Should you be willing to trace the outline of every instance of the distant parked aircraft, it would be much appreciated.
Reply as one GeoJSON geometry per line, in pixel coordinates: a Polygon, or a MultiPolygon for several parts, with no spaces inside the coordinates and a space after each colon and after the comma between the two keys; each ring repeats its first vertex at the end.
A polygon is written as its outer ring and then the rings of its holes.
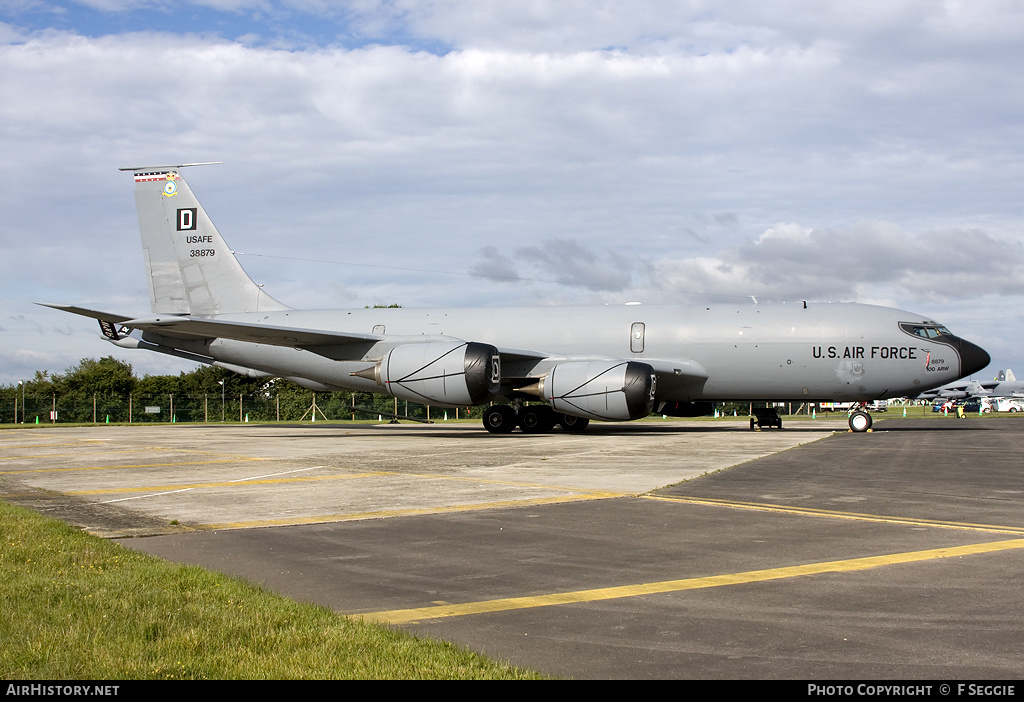
{"type": "Polygon", "coordinates": [[[930,391],[923,392],[918,395],[921,399],[934,399],[939,398],[962,399],[970,397],[1009,397],[1017,395],[1024,395],[1024,381],[1017,381],[1012,370],[1008,369],[1006,371],[1000,370],[992,381],[961,380],[930,391]]]}

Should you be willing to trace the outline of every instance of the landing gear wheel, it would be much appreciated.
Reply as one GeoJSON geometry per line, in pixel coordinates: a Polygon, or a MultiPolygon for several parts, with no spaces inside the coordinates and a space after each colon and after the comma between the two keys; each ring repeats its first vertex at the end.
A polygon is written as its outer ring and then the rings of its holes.
{"type": "Polygon", "coordinates": [[[488,407],[484,412],[483,417],[483,425],[490,433],[501,434],[507,434],[512,432],[517,424],[514,410],[510,406],[504,405],[496,405],[488,407]]]}
{"type": "Polygon", "coordinates": [[[556,419],[554,411],[549,407],[541,405],[536,405],[532,406],[525,406],[521,409],[519,417],[519,424],[523,432],[532,434],[545,433],[549,432],[554,426],[556,419]]]}
{"type": "Polygon", "coordinates": [[[584,431],[589,424],[589,418],[582,418],[570,415],[560,414],[558,417],[558,423],[565,432],[578,433],[584,431]]]}
{"type": "Polygon", "coordinates": [[[852,413],[849,419],[849,424],[851,431],[859,433],[870,430],[872,423],[871,415],[866,412],[859,410],[852,413]]]}

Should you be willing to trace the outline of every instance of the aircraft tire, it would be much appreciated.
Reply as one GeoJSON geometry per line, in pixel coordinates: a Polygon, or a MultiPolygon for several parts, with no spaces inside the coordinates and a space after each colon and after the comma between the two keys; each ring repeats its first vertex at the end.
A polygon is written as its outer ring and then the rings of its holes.
{"type": "Polygon", "coordinates": [[[490,433],[501,434],[507,434],[512,432],[517,424],[515,413],[513,409],[507,405],[494,405],[489,407],[484,411],[483,418],[483,425],[490,433]]]}
{"type": "Polygon", "coordinates": [[[525,406],[521,409],[519,417],[519,425],[524,433],[536,434],[549,432],[553,427],[556,421],[556,417],[554,411],[549,407],[541,405],[534,405],[530,406],[525,406]]]}
{"type": "Polygon", "coordinates": [[[564,431],[574,433],[583,432],[589,424],[590,419],[563,414],[559,414],[557,423],[561,426],[564,431]]]}
{"type": "Polygon", "coordinates": [[[872,423],[871,415],[866,412],[858,410],[852,413],[849,419],[849,424],[851,431],[859,433],[870,430],[872,423]]]}

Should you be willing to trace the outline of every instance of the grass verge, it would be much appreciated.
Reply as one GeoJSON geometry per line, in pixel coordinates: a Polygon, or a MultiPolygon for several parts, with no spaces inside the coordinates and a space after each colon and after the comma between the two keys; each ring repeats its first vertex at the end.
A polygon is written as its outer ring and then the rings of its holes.
{"type": "Polygon", "coordinates": [[[379,625],[354,621],[319,606],[295,602],[252,584],[195,567],[170,563],[83,532],[20,507],[0,502],[0,679],[461,679],[526,679],[542,677],[536,673],[500,663],[442,641],[423,639],[379,625]]]}

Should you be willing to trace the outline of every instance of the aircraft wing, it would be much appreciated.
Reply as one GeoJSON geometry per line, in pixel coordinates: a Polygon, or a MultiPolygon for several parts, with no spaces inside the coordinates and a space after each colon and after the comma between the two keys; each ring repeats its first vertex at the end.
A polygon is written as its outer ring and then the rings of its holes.
{"type": "MultiPolygon", "coordinates": [[[[203,339],[220,338],[267,345],[303,348],[335,358],[347,356],[345,352],[337,353],[337,347],[353,344],[370,344],[381,341],[400,341],[395,336],[286,327],[204,318],[196,318],[170,314],[139,318],[69,305],[44,303],[37,303],[48,307],[143,331],[152,331],[166,337],[182,339],[203,339]]],[[[522,378],[537,377],[560,363],[601,360],[616,362],[631,360],[651,365],[657,378],[658,395],[678,396],[683,387],[708,380],[708,372],[697,363],[684,359],[658,359],[638,358],[634,359],[556,356],[540,351],[502,347],[498,349],[502,359],[503,375],[522,378]]]]}
{"type": "Polygon", "coordinates": [[[647,359],[636,359],[652,366],[657,377],[657,384],[656,388],[658,396],[678,396],[680,390],[685,386],[706,381],[709,377],[707,371],[699,364],[693,361],[685,360],[669,360],[647,359]]]}
{"type": "Polygon", "coordinates": [[[52,308],[145,331],[153,331],[168,337],[185,339],[222,338],[262,344],[295,347],[332,346],[380,341],[384,339],[383,335],[337,332],[265,325],[170,315],[157,315],[145,318],[137,318],[67,305],[38,303],[52,308]]]}

